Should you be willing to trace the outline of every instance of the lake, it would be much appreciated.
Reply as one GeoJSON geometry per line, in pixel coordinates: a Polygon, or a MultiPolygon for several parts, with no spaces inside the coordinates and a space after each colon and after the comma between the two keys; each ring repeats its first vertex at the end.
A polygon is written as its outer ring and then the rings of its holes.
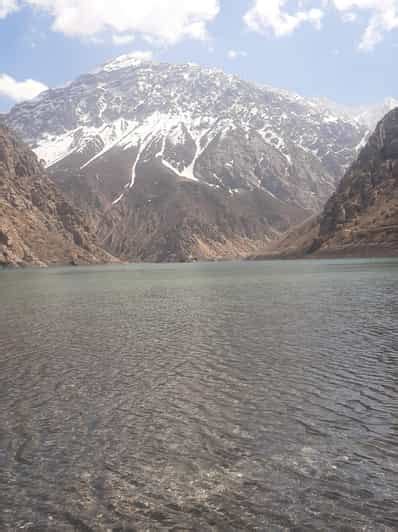
{"type": "Polygon", "coordinates": [[[398,530],[398,260],[337,260],[169,265],[135,265],[0,272],[0,530],[58,531],[209,530],[381,531],[398,530]]]}

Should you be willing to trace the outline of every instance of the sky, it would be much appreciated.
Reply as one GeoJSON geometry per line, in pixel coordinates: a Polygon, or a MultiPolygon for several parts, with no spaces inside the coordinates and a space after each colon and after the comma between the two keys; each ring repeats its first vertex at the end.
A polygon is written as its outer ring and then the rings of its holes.
{"type": "Polygon", "coordinates": [[[138,57],[173,63],[193,62],[201,65],[220,68],[247,80],[290,90],[309,97],[324,97],[346,105],[362,105],[378,103],[388,97],[398,97],[398,70],[395,63],[398,50],[398,0],[0,0],[0,112],[5,112],[17,102],[33,98],[44,89],[61,86],[116,56],[134,52],[138,57]]]}

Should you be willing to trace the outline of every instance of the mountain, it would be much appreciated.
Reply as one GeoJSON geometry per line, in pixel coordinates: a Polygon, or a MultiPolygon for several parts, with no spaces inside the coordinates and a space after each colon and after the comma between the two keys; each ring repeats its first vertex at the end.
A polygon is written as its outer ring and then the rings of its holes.
{"type": "Polygon", "coordinates": [[[331,193],[347,167],[352,161],[357,147],[366,132],[364,128],[296,95],[246,82],[217,70],[206,69],[193,65],[171,65],[140,61],[131,56],[122,56],[63,88],[46,91],[34,101],[15,106],[6,118],[8,125],[16,130],[50,168],[71,169],[87,174],[98,173],[104,161],[124,159],[118,178],[111,184],[109,192],[114,202],[121,196],[125,185],[132,186],[139,167],[149,162],[180,177],[229,190],[262,188],[281,199],[307,209],[318,209],[331,193]]]}
{"type": "Polygon", "coordinates": [[[369,136],[376,127],[379,121],[389,112],[397,107],[398,107],[398,100],[394,98],[386,98],[383,102],[372,105],[356,106],[346,106],[338,104],[326,98],[318,98],[313,100],[314,103],[324,109],[345,117],[347,120],[355,122],[369,130],[369,136]]]}
{"type": "Polygon", "coordinates": [[[206,69],[192,64],[172,65],[141,61],[128,55],[119,57],[64,87],[47,91],[33,101],[16,105],[5,118],[8,125],[16,130],[33,149],[71,201],[87,212],[103,245],[113,254],[129,260],[180,260],[241,256],[267,245],[291,225],[320,210],[353,160],[367,132],[366,126],[294,94],[246,82],[217,70],[206,69]]]}
{"type": "Polygon", "coordinates": [[[294,255],[313,254],[317,256],[359,256],[398,255],[398,108],[391,112],[380,122],[356,161],[345,175],[336,192],[326,204],[319,218],[313,218],[287,234],[274,250],[275,254],[294,255]]]}
{"type": "Polygon", "coordinates": [[[387,98],[380,104],[359,107],[350,109],[350,116],[358,122],[368,127],[370,131],[374,130],[380,120],[389,112],[394,109],[398,107],[398,100],[393,98],[387,98]]]}
{"type": "Polygon", "coordinates": [[[74,208],[62,195],[51,180],[46,176],[45,171],[33,152],[16,138],[8,128],[0,125],[0,266],[11,265],[80,264],[103,262],[114,260],[96,244],[96,240],[85,217],[74,208]]]}

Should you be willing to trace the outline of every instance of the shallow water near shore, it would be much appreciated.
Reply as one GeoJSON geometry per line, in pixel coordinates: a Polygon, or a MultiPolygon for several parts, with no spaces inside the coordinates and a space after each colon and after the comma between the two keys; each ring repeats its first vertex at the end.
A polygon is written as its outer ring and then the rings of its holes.
{"type": "Polygon", "coordinates": [[[117,266],[0,272],[0,530],[63,531],[184,530],[331,530],[398,530],[398,261],[391,259],[117,266]]]}

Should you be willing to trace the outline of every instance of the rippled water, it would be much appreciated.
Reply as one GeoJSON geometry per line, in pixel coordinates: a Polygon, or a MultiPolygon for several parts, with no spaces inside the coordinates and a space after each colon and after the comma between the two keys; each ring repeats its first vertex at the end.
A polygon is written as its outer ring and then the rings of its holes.
{"type": "Polygon", "coordinates": [[[398,262],[390,261],[285,262],[139,266],[0,272],[0,529],[41,531],[232,530],[398,530],[398,262]]]}

